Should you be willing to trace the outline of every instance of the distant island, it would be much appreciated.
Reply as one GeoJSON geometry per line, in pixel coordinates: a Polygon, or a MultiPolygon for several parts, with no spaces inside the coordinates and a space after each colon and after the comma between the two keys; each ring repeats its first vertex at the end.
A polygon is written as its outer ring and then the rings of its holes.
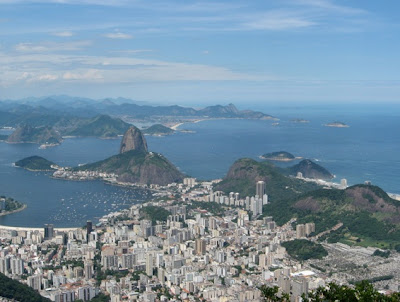
{"type": "Polygon", "coordinates": [[[276,161],[291,161],[296,159],[300,159],[302,157],[296,157],[292,154],[288,152],[284,151],[277,151],[279,152],[274,152],[263,154],[265,155],[260,156],[261,159],[264,159],[276,161]]]}
{"type": "Polygon", "coordinates": [[[0,135],[0,141],[7,141],[7,140],[9,136],[10,135],[0,135]]]}
{"type": "Polygon", "coordinates": [[[342,122],[333,122],[331,123],[324,124],[324,126],[329,127],[343,128],[347,128],[350,126],[342,122]]]}
{"type": "Polygon", "coordinates": [[[15,166],[23,168],[27,170],[34,171],[54,171],[57,169],[54,167],[58,166],[56,164],[42,157],[38,156],[31,156],[15,162],[15,166]]]}
{"type": "Polygon", "coordinates": [[[310,121],[305,119],[295,118],[296,119],[292,119],[289,121],[296,123],[309,123],[310,121]]]}
{"type": "Polygon", "coordinates": [[[173,134],[175,131],[172,129],[161,124],[156,124],[142,130],[142,132],[146,135],[161,136],[173,134]]]}

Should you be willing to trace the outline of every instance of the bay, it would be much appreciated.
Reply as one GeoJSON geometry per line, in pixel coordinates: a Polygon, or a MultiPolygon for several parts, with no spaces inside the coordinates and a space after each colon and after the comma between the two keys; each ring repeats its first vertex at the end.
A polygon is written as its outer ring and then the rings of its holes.
{"type": "MultiPolygon", "coordinates": [[[[163,137],[147,137],[149,149],[163,154],[186,174],[204,180],[222,178],[237,158],[248,157],[256,159],[264,153],[283,150],[305,158],[313,159],[336,175],[335,181],[339,182],[341,178],[347,178],[349,185],[361,183],[367,180],[389,192],[400,194],[399,182],[400,168],[400,160],[398,156],[400,147],[400,137],[397,132],[400,127],[400,114],[399,106],[334,106],[330,107],[288,106],[284,107],[278,105],[258,108],[262,111],[279,117],[280,121],[262,120],[212,120],[183,124],[180,129],[192,130],[192,133],[179,133],[163,137]],[[333,121],[345,122],[350,128],[336,128],[322,126],[333,121]],[[309,123],[294,123],[293,118],[308,119],[309,123]]],[[[42,227],[44,223],[54,223],[56,227],[82,226],[88,219],[96,220],[100,216],[144,200],[150,196],[149,192],[143,190],[111,186],[98,181],[77,182],[52,179],[48,173],[27,171],[14,167],[12,163],[27,156],[36,155],[42,156],[64,166],[74,166],[103,159],[118,152],[120,139],[104,140],[93,138],[71,138],[65,140],[62,145],[44,150],[38,149],[38,145],[30,144],[12,144],[0,143],[0,193],[14,198],[28,205],[27,209],[18,213],[0,217],[0,225],[42,227]]],[[[287,166],[297,163],[292,162],[277,165],[287,166]]]]}

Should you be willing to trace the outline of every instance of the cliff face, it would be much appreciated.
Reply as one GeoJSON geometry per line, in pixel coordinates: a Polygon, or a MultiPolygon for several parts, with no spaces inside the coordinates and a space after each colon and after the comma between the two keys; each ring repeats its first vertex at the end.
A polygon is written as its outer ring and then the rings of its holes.
{"type": "Polygon", "coordinates": [[[289,168],[290,174],[291,172],[294,176],[295,175],[299,172],[301,172],[304,178],[310,178],[328,180],[332,179],[334,177],[328,170],[321,166],[315,163],[308,159],[304,159],[306,160],[303,160],[298,164],[289,168]]]}
{"type": "Polygon", "coordinates": [[[143,152],[148,152],[148,150],[147,143],[141,131],[137,128],[133,126],[132,125],[125,133],[121,142],[120,151],[121,154],[128,151],[135,150],[143,152]]]}

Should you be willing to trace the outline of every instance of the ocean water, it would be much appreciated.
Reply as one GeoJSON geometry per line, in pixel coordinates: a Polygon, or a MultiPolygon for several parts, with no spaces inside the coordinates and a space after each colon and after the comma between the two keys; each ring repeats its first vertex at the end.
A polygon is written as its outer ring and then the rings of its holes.
{"type": "MultiPolygon", "coordinates": [[[[297,156],[312,159],[326,168],[337,177],[333,180],[339,182],[341,178],[347,178],[349,185],[360,183],[368,180],[389,192],[400,193],[400,133],[400,106],[396,105],[363,105],[359,105],[312,107],[261,107],[257,109],[275,116],[279,117],[278,125],[273,125],[277,121],[263,120],[214,120],[182,125],[180,129],[193,130],[196,133],[181,133],[167,137],[152,137],[147,140],[151,149],[162,153],[179,167],[183,171],[189,175],[203,179],[210,179],[221,178],[225,175],[232,163],[239,158],[248,157],[256,159],[263,154],[276,151],[287,151],[297,156]],[[322,125],[336,121],[340,121],[349,124],[350,128],[341,128],[327,127],[322,125]],[[307,119],[310,123],[296,123],[291,120],[297,118],[307,119]]],[[[295,161],[288,164],[275,164],[285,166],[295,164],[295,161]]]]}
{"type": "MultiPolygon", "coordinates": [[[[180,129],[192,130],[194,133],[179,133],[164,137],[147,137],[149,149],[163,154],[188,175],[202,179],[222,178],[227,172],[232,163],[239,158],[248,157],[256,159],[264,153],[283,150],[305,158],[314,160],[326,168],[336,176],[335,181],[339,182],[341,178],[347,178],[349,185],[360,183],[368,180],[389,192],[400,194],[399,178],[400,172],[400,134],[400,107],[395,105],[375,106],[312,106],[262,107],[256,108],[266,113],[279,117],[278,125],[272,125],[276,121],[264,120],[213,120],[183,124],[180,129]],[[350,128],[331,128],[322,125],[334,121],[346,122],[350,128]],[[292,118],[306,118],[310,123],[293,123],[292,118]]],[[[148,191],[111,186],[98,181],[78,182],[52,179],[48,173],[27,171],[14,167],[12,163],[27,156],[40,155],[61,165],[71,166],[100,160],[117,153],[119,148],[120,140],[104,140],[92,138],[74,138],[65,140],[62,145],[52,148],[41,150],[35,144],[12,144],[0,143],[0,194],[12,197],[28,205],[27,209],[18,213],[0,217],[0,225],[41,227],[45,223],[54,223],[56,227],[82,226],[88,218],[93,220],[107,213],[142,201],[149,197],[148,191]]]]}
{"type": "Polygon", "coordinates": [[[26,209],[20,212],[0,217],[0,225],[41,227],[46,223],[54,223],[55,227],[70,227],[83,226],[88,218],[95,222],[103,215],[129,206],[147,199],[151,194],[147,191],[139,189],[124,188],[108,185],[100,181],[86,181],[82,182],[61,180],[50,178],[51,174],[46,172],[32,172],[12,166],[12,163],[27,156],[36,155],[42,156],[61,165],[71,166],[103,159],[118,152],[119,140],[103,140],[91,138],[66,139],[62,145],[56,147],[43,150],[38,149],[38,145],[32,144],[12,144],[0,143],[0,195],[11,197],[28,205],[26,209]]]}

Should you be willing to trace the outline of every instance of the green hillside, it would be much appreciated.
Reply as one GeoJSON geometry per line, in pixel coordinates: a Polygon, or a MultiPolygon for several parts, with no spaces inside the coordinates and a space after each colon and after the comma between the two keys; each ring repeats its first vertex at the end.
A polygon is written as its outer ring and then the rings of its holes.
{"type": "Polygon", "coordinates": [[[174,182],[180,182],[183,178],[183,174],[171,163],[163,156],[160,154],[152,152],[145,152],[137,150],[132,150],[107,158],[107,159],[75,168],[74,170],[82,170],[99,171],[118,174],[118,181],[146,184],[154,184],[165,185],[174,182]]]}
{"type": "Polygon", "coordinates": [[[15,301],[32,302],[43,302],[52,301],[48,299],[43,297],[39,293],[28,286],[5,276],[4,274],[0,273],[0,297],[4,297],[10,299],[15,299],[15,301]]]}
{"type": "Polygon", "coordinates": [[[15,162],[15,166],[23,168],[28,170],[35,171],[51,171],[56,170],[50,166],[54,165],[56,164],[42,157],[38,156],[31,156],[15,162]]]}
{"type": "Polygon", "coordinates": [[[34,127],[26,125],[16,129],[8,138],[7,141],[11,143],[35,143],[42,144],[46,143],[51,144],[57,144],[61,143],[62,139],[60,133],[52,128],[47,126],[43,127],[34,127]]]}
{"type": "Polygon", "coordinates": [[[145,134],[150,135],[166,135],[173,134],[174,132],[174,130],[170,128],[160,124],[156,124],[149,127],[141,131],[145,134]]]}
{"type": "Polygon", "coordinates": [[[117,118],[113,118],[107,115],[100,115],[91,119],[85,120],[81,120],[73,127],[64,131],[63,135],[71,136],[92,137],[99,137],[106,138],[115,137],[124,133],[131,125],[117,118]]]}
{"type": "Polygon", "coordinates": [[[355,244],[369,246],[390,247],[394,247],[400,243],[400,202],[392,199],[381,189],[375,186],[357,185],[344,190],[332,189],[322,189],[307,193],[293,199],[283,200],[265,206],[265,213],[272,215],[278,224],[283,224],[293,217],[298,217],[298,223],[314,222],[316,227],[316,234],[331,228],[339,223],[343,223],[343,226],[336,231],[324,236],[322,240],[326,239],[330,242],[336,242],[340,241],[349,244],[355,244]]]}
{"type": "Polygon", "coordinates": [[[266,191],[271,201],[276,202],[286,199],[294,198],[299,195],[319,188],[319,186],[313,183],[309,183],[295,178],[291,178],[283,174],[281,169],[268,162],[258,162],[252,159],[246,158],[238,160],[232,165],[224,179],[220,183],[216,185],[215,190],[220,190],[226,193],[233,192],[239,192],[241,196],[255,196],[255,185],[257,181],[262,180],[266,182],[266,191]]]}
{"type": "Polygon", "coordinates": [[[334,176],[334,175],[329,172],[328,170],[321,166],[308,159],[305,159],[293,166],[288,168],[289,174],[296,176],[298,172],[302,173],[303,177],[308,178],[318,179],[329,180],[335,177],[334,176]]]}

